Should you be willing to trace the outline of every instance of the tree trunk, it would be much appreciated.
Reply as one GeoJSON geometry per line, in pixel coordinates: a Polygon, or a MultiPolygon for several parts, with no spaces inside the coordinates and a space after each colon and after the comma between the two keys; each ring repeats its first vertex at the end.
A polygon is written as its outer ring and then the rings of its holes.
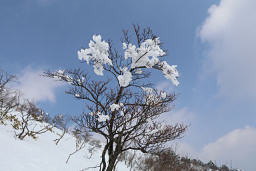
{"type": "Polygon", "coordinates": [[[109,158],[108,166],[106,171],[113,171],[114,167],[115,167],[115,163],[117,159],[118,155],[115,154],[109,158]]]}
{"type": "Polygon", "coordinates": [[[121,153],[121,148],[122,150],[121,145],[121,137],[119,137],[118,140],[115,150],[113,154],[109,156],[109,160],[107,170],[105,171],[113,171],[115,167],[116,161],[118,157],[121,153]]]}

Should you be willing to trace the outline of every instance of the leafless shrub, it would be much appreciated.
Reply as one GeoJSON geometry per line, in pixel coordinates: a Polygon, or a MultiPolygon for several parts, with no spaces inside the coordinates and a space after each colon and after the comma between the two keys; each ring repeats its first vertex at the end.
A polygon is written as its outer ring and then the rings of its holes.
{"type": "Polygon", "coordinates": [[[10,84],[15,78],[15,76],[9,74],[4,72],[5,71],[0,70],[0,124],[6,124],[6,121],[12,121],[16,119],[14,115],[11,114],[19,104],[18,101],[19,101],[18,98],[17,93],[9,88],[8,89],[8,84],[10,84]]]}
{"type": "Polygon", "coordinates": [[[70,119],[65,117],[64,115],[60,114],[58,115],[57,115],[52,119],[52,123],[54,126],[54,127],[58,128],[58,131],[54,133],[58,134],[56,135],[59,137],[54,140],[56,144],[57,145],[58,145],[60,141],[69,130],[68,124],[69,124],[70,119]]]}
{"type": "Polygon", "coordinates": [[[48,131],[52,131],[53,127],[53,125],[49,123],[49,118],[47,114],[45,112],[38,108],[32,103],[28,101],[27,101],[23,104],[18,106],[16,110],[17,112],[17,116],[16,114],[17,119],[13,122],[12,123],[13,128],[16,130],[16,135],[19,139],[23,140],[26,137],[31,137],[35,139],[36,139],[39,134],[42,134],[48,131]]]}

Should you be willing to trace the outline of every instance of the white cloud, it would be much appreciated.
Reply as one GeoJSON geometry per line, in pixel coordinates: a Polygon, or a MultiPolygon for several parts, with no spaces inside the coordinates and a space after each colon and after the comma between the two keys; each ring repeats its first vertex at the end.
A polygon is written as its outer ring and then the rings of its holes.
{"type": "Polygon", "coordinates": [[[231,132],[216,140],[215,142],[207,144],[202,150],[200,153],[200,158],[204,159],[206,161],[213,160],[211,161],[216,161],[219,163],[225,163],[230,164],[231,160],[232,162],[233,167],[237,168],[244,169],[247,171],[255,171],[256,169],[255,160],[256,148],[256,128],[250,127],[246,126],[248,127],[246,127],[242,129],[237,129],[231,132]]]}
{"type": "Polygon", "coordinates": [[[202,148],[197,150],[194,145],[183,141],[177,141],[176,144],[172,144],[173,149],[179,154],[183,156],[187,156],[192,158],[199,159],[206,163],[210,161],[216,162],[217,165],[220,166],[224,164],[230,167],[240,169],[247,171],[255,171],[256,169],[255,160],[256,148],[256,128],[254,127],[246,126],[246,128],[236,129],[219,138],[215,141],[207,144],[202,147],[202,148]]]}
{"type": "Polygon", "coordinates": [[[256,50],[255,46],[256,36],[256,12],[255,8],[256,4],[256,0],[221,0],[219,5],[214,5],[208,9],[209,15],[202,27],[199,34],[203,41],[209,43],[209,51],[208,62],[210,64],[216,75],[218,85],[220,89],[219,93],[232,99],[240,99],[242,98],[249,99],[247,98],[256,99],[256,76],[254,75],[256,72],[256,50]]]}
{"type": "Polygon", "coordinates": [[[63,85],[63,83],[56,81],[53,80],[42,76],[43,72],[43,70],[34,70],[30,68],[28,68],[23,71],[22,71],[20,75],[17,76],[18,78],[17,84],[14,85],[14,88],[20,90],[24,98],[26,98],[32,100],[36,102],[41,101],[46,101],[55,102],[55,89],[63,85]]]}

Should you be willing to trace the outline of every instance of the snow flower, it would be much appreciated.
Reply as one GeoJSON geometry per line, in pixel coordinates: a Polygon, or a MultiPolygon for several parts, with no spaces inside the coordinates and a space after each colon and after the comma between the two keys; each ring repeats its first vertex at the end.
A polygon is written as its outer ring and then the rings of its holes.
{"type": "Polygon", "coordinates": [[[130,71],[128,71],[127,67],[122,68],[121,70],[123,74],[124,75],[119,75],[118,78],[119,83],[121,87],[127,87],[129,84],[131,80],[132,82],[132,75],[130,71]]]}
{"type": "Polygon", "coordinates": [[[118,110],[125,105],[122,104],[124,103],[120,103],[118,104],[114,104],[110,105],[110,108],[112,112],[116,110],[118,110]]]}
{"type": "Polygon", "coordinates": [[[165,92],[160,92],[160,94],[161,98],[165,99],[167,97],[167,93],[165,92]]]}
{"type": "Polygon", "coordinates": [[[96,119],[100,122],[106,122],[104,121],[109,120],[109,116],[108,115],[104,115],[100,112],[99,111],[95,112],[91,112],[88,114],[95,117],[96,115],[96,119]]]}
{"type": "Polygon", "coordinates": [[[131,44],[125,46],[125,59],[132,58],[132,61],[131,68],[142,67],[152,68],[155,65],[159,63],[159,61],[158,57],[161,56],[165,55],[165,53],[160,47],[160,42],[159,38],[154,38],[156,39],[148,39],[141,43],[140,47],[136,48],[136,46],[131,44]]]}
{"type": "Polygon", "coordinates": [[[63,75],[64,78],[70,83],[74,82],[73,81],[73,78],[68,75],[63,75]]]}
{"type": "Polygon", "coordinates": [[[61,75],[65,74],[64,73],[64,70],[58,70],[57,73],[61,75]]]}
{"type": "Polygon", "coordinates": [[[96,62],[93,67],[94,67],[94,70],[95,74],[100,75],[102,76],[103,74],[103,69],[104,71],[102,64],[97,62],[96,62]]]}
{"type": "Polygon", "coordinates": [[[162,61],[160,64],[160,68],[161,68],[164,75],[166,79],[170,79],[172,81],[174,85],[178,86],[179,85],[179,81],[177,79],[179,76],[179,74],[176,68],[178,66],[176,65],[172,65],[170,66],[166,61],[162,61]]]}
{"type": "Polygon", "coordinates": [[[70,84],[74,81],[72,77],[71,78],[68,74],[64,74],[64,70],[57,70],[53,77],[54,78],[58,80],[65,80],[70,83],[70,84]]]}
{"type": "Polygon", "coordinates": [[[103,40],[102,42],[102,39],[100,35],[93,35],[93,40],[90,41],[88,49],[82,49],[79,51],[78,52],[78,56],[79,60],[85,60],[89,65],[90,61],[92,61],[94,66],[94,72],[98,75],[103,75],[103,65],[106,64],[112,65],[112,63],[111,59],[108,58],[109,54],[108,52],[109,48],[109,44],[103,40]]]}
{"type": "Polygon", "coordinates": [[[100,122],[106,122],[104,121],[109,120],[109,116],[108,115],[104,115],[99,112],[97,114],[98,118],[96,119],[100,122]]]}
{"type": "Polygon", "coordinates": [[[76,97],[78,98],[81,97],[80,94],[76,93],[75,96],[76,97]]]}
{"type": "Polygon", "coordinates": [[[121,45],[123,45],[123,49],[127,49],[127,44],[125,42],[121,45]]]}

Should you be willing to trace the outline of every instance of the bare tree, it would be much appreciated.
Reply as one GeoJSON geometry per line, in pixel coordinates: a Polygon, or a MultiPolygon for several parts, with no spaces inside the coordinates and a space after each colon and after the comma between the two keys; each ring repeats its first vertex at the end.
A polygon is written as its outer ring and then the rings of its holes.
{"type": "Polygon", "coordinates": [[[99,170],[104,171],[110,171],[114,170],[118,157],[123,153],[129,150],[136,150],[145,153],[153,153],[163,148],[166,142],[182,137],[183,134],[187,127],[181,124],[169,125],[155,120],[162,114],[171,110],[170,104],[175,100],[175,94],[171,94],[154,89],[150,77],[150,70],[159,70],[163,72],[166,78],[171,79],[174,84],[178,85],[176,78],[178,74],[174,66],[168,65],[166,61],[162,61],[158,58],[163,58],[166,53],[161,48],[160,40],[153,34],[151,28],[146,28],[141,30],[139,26],[134,25],[133,29],[135,36],[137,47],[131,43],[131,38],[127,30],[123,31],[122,41],[125,52],[124,56],[119,53],[117,49],[113,48],[111,41],[101,41],[101,37],[95,35],[89,45],[90,49],[83,49],[78,52],[79,59],[84,60],[94,67],[94,72],[98,75],[103,75],[103,69],[107,72],[103,80],[96,77],[90,78],[90,72],[85,73],[81,69],[65,70],[61,70],[54,72],[49,71],[45,73],[46,76],[66,82],[70,84],[70,89],[66,92],[80,100],[84,100],[87,108],[81,115],[73,118],[77,131],[82,135],[87,131],[101,135],[106,140],[102,150],[101,161],[99,165],[99,170]]]}
{"type": "Polygon", "coordinates": [[[53,126],[59,129],[60,130],[61,130],[60,132],[56,132],[56,133],[58,137],[59,138],[57,138],[54,140],[57,146],[60,141],[69,130],[68,129],[69,120],[68,118],[64,118],[66,117],[62,114],[58,114],[60,115],[56,115],[52,120],[52,124],[55,125],[53,126]]]}
{"type": "Polygon", "coordinates": [[[42,134],[49,131],[52,131],[54,124],[50,123],[50,118],[43,110],[39,108],[34,104],[29,101],[27,101],[22,104],[19,104],[19,105],[16,110],[16,118],[18,118],[11,123],[13,127],[16,131],[16,135],[19,139],[23,140],[26,137],[31,137],[35,140],[39,134],[42,134]]]}
{"type": "Polygon", "coordinates": [[[0,71],[0,124],[5,124],[7,120],[9,121],[17,119],[12,115],[9,113],[15,110],[15,109],[18,105],[18,99],[17,92],[14,91],[9,88],[8,89],[8,84],[10,84],[15,78],[15,76],[9,74],[1,70],[0,71]]]}

